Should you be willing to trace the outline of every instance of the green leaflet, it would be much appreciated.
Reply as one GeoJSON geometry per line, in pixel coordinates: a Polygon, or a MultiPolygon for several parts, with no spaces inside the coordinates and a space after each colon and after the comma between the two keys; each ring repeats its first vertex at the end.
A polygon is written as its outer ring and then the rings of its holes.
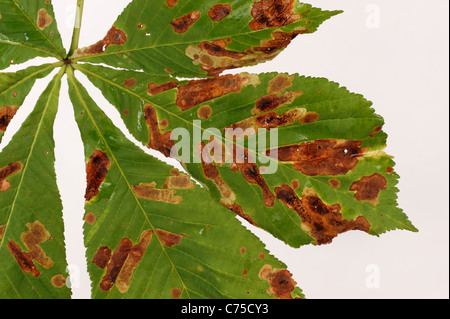
{"type": "MultiPolygon", "coordinates": [[[[267,291],[270,287],[267,281],[260,278],[260,270],[270,264],[275,270],[286,267],[267,252],[261,242],[247,230],[224,208],[207,195],[207,191],[197,186],[186,176],[189,185],[172,186],[170,179],[178,179],[171,167],[146,154],[129,141],[125,137],[98,108],[72,73],[68,73],[71,98],[75,108],[75,114],[85,147],[86,162],[96,163],[97,167],[102,166],[100,157],[94,155],[104,153],[110,162],[106,175],[98,194],[86,203],[85,241],[89,270],[93,284],[93,298],[273,298],[267,291]],[[106,289],[104,279],[108,277],[107,269],[101,269],[93,260],[100,247],[109,247],[117,261],[119,254],[115,250],[125,238],[137,246],[146,230],[154,233],[128,282],[120,276],[106,289]],[[159,200],[142,199],[135,190],[136,185],[156,183],[150,189],[160,192],[159,200]],[[163,233],[157,235],[159,230],[169,232],[174,239],[173,243],[167,243],[163,233]],[[165,202],[160,198],[173,199],[172,203],[165,202]]],[[[302,296],[297,287],[292,296],[302,296]]],[[[95,174],[88,171],[88,175],[95,179],[95,174]]],[[[132,259],[131,253],[127,260],[132,259]]]]}
{"type": "Polygon", "coordinates": [[[89,47],[76,51],[73,57],[73,61],[85,61],[103,63],[117,67],[144,71],[156,75],[172,74],[181,77],[204,77],[208,74],[215,74],[227,69],[258,64],[272,59],[291,42],[294,37],[300,34],[315,32],[321,23],[339,13],[341,11],[324,11],[296,1],[286,2],[279,6],[271,5],[269,0],[255,3],[245,0],[233,0],[221,5],[207,0],[185,1],[172,1],[160,0],[154,1],[136,0],[131,2],[119,17],[104,39],[89,47]],[[265,9],[270,15],[272,20],[264,24],[255,19],[261,17],[265,9]],[[264,8],[257,6],[262,3],[264,8]],[[167,3],[174,2],[173,6],[167,3]]]}
{"type": "MultiPolygon", "coordinates": [[[[63,233],[62,206],[56,183],[56,178],[54,168],[54,154],[53,125],[57,110],[61,77],[64,73],[64,68],[51,82],[42,94],[34,109],[10,143],[0,154],[0,268],[0,298],[70,298],[70,291],[67,287],[57,288],[53,284],[59,285],[61,277],[67,278],[64,237],[63,233]],[[27,265],[37,268],[31,273],[25,273],[12,253],[14,247],[18,247],[24,254],[34,256],[27,265]]],[[[18,255],[19,260],[24,258],[18,255]]]]}
{"type": "Polygon", "coordinates": [[[65,52],[55,19],[52,5],[50,1],[40,0],[0,0],[0,70],[14,64],[22,63],[36,57],[55,57],[60,59],[65,57],[65,52]]]}
{"type": "Polygon", "coordinates": [[[18,109],[23,103],[26,97],[37,79],[47,76],[58,64],[51,65],[47,64],[42,66],[32,67],[13,73],[0,73],[0,143],[8,125],[16,113],[18,109]]]}

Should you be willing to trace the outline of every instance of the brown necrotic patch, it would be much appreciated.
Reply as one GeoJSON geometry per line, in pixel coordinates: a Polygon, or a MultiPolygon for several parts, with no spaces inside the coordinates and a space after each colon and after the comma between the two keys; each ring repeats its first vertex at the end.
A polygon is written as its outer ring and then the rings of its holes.
{"type": "Polygon", "coordinates": [[[244,213],[242,208],[239,204],[235,203],[230,203],[224,200],[221,200],[221,204],[225,207],[239,216],[244,219],[251,224],[255,226],[257,226],[256,222],[252,219],[250,215],[244,213]]]}
{"type": "Polygon", "coordinates": [[[127,39],[127,35],[123,31],[118,29],[114,26],[107,32],[107,35],[103,39],[92,45],[81,49],[77,49],[75,52],[74,57],[81,56],[91,55],[104,53],[110,45],[122,45],[126,43],[127,39]]]}
{"type": "Polygon", "coordinates": [[[99,193],[99,189],[101,185],[105,179],[111,164],[107,154],[99,150],[94,150],[93,154],[90,157],[90,159],[86,166],[87,185],[86,189],[85,198],[86,201],[90,201],[99,193]]]}
{"type": "Polygon", "coordinates": [[[36,266],[33,262],[33,258],[31,254],[26,252],[23,252],[20,246],[16,243],[12,241],[10,241],[7,245],[10,252],[17,262],[24,273],[30,273],[35,277],[39,277],[40,273],[36,266]]]}
{"type": "Polygon", "coordinates": [[[366,219],[361,215],[354,220],[347,221],[342,217],[340,204],[336,204],[331,206],[326,205],[312,189],[305,188],[301,200],[292,188],[285,184],[275,188],[275,193],[278,199],[284,203],[289,208],[296,212],[300,217],[302,221],[302,228],[310,232],[310,234],[316,241],[318,245],[331,243],[333,239],[340,234],[350,230],[361,230],[367,232],[370,230],[370,225],[366,219]]]}
{"type": "Polygon", "coordinates": [[[240,93],[242,87],[249,85],[255,85],[260,81],[256,75],[240,74],[236,75],[226,75],[215,78],[190,81],[188,84],[178,87],[176,105],[183,111],[187,110],[202,103],[231,93],[240,93]]]}
{"type": "Polygon", "coordinates": [[[0,241],[3,237],[5,232],[6,227],[5,225],[1,225],[0,228],[0,241]]]}
{"type": "Polygon", "coordinates": [[[166,5],[171,8],[173,8],[178,2],[178,0],[166,0],[166,5]]]}
{"type": "Polygon", "coordinates": [[[5,132],[12,119],[15,115],[18,109],[18,107],[14,106],[3,106],[0,110],[0,132],[5,132]]]}
{"type": "Polygon", "coordinates": [[[387,181],[385,177],[380,174],[376,173],[370,176],[364,176],[359,181],[353,182],[349,189],[351,191],[355,191],[354,197],[359,201],[366,201],[371,203],[376,206],[379,202],[378,198],[381,191],[386,189],[387,181]]]}
{"type": "Polygon", "coordinates": [[[6,179],[11,176],[21,171],[22,169],[22,163],[18,162],[8,164],[6,167],[0,169],[0,192],[4,192],[10,189],[11,185],[10,184],[6,179]]]}
{"type": "Polygon", "coordinates": [[[181,241],[181,236],[164,230],[159,229],[155,229],[155,231],[159,239],[162,244],[168,247],[172,247],[175,245],[179,244],[181,241]]]}
{"type": "Polygon", "coordinates": [[[96,219],[96,218],[95,214],[91,213],[87,213],[85,216],[85,220],[87,224],[93,225],[95,223],[96,219]]]}
{"type": "Polygon", "coordinates": [[[254,51],[263,53],[269,55],[275,52],[279,52],[287,47],[298,35],[310,32],[305,28],[299,27],[294,30],[295,31],[289,32],[284,32],[280,30],[277,30],[272,33],[272,39],[266,40],[261,40],[260,46],[252,48],[254,51]]]}
{"type": "Polygon", "coordinates": [[[172,288],[170,292],[171,295],[173,299],[177,299],[180,298],[181,294],[181,289],[177,288],[172,288]]]}
{"type": "Polygon", "coordinates": [[[47,257],[45,252],[39,245],[44,242],[50,239],[51,235],[43,225],[38,221],[33,222],[35,223],[29,223],[25,225],[29,230],[21,234],[21,239],[24,244],[33,258],[35,260],[46,269],[48,269],[53,266],[53,262],[51,258],[47,257]]]}
{"type": "Polygon", "coordinates": [[[267,264],[260,269],[259,278],[265,280],[269,283],[270,287],[267,292],[277,298],[284,299],[293,299],[291,294],[297,284],[293,279],[291,274],[288,270],[284,269],[273,269],[271,265],[267,264]]]}
{"type": "Polygon", "coordinates": [[[197,114],[200,119],[208,119],[212,114],[212,108],[208,105],[203,105],[197,110],[197,114]]]}
{"type": "Polygon", "coordinates": [[[107,266],[108,263],[111,258],[111,249],[106,246],[100,246],[94,256],[93,261],[97,266],[103,269],[107,266]]]}
{"type": "Polygon", "coordinates": [[[149,230],[145,230],[141,235],[139,243],[132,247],[121,269],[116,281],[115,285],[119,292],[124,293],[128,291],[131,283],[131,278],[140,261],[144,255],[152,238],[153,231],[149,230]]]}
{"type": "Polygon", "coordinates": [[[152,96],[158,94],[172,89],[177,87],[178,85],[179,84],[175,81],[172,81],[161,84],[151,83],[148,84],[148,89],[147,93],[152,96]]]}
{"type": "Polygon", "coordinates": [[[336,189],[340,187],[340,185],[341,185],[339,180],[335,178],[331,178],[333,179],[329,179],[329,184],[332,188],[336,189]]]}
{"type": "Polygon", "coordinates": [[[37,27],[41,30],[43,30],[51,24],[53,20],[52,16],[49,15],[47,11],[47,10],[42,8],[38,11],[37,22],[36,20],[37,27]]]}
{"type": "Polygon", "coordinates": [[[187,32],[190,27],[199,19],[201,15],[199,11],[193,11],[175,20],[170,23],[175,32],[181,34],[187,32]]]}
{"type": "MultiPolygon", "coordinates": [[[[247,55],[246,53],[228,50],[225,48],[227,44],[225,41],[219,40],[218,41],[210,42],[205,41],[197,45],[198,48],[203,51],[208,53],[209,55],[217,57],[226,57],[234,59],[241,59],[247,55]]],[[[199,58],[201,63],[207,64],[211,64],[212,61],[208,61],[208,55],[203,55],[203,57],[199,58]]]]}
{"type": "Polygon", "coordinates": [[[144,183],[137,186],[133,186],[133,190],[138,197],[143,199],[162,202],[172,204],[179,204],[182,200],[182,196],[175,196],[176,190],[162,189],[156,189],[156,183],[144,183]]]}
{"type": "Polygon", "coordinates": [[[269,95],[274,94],[280,94],[284,92],[287,89],[291,87],[293,82],[295,78],[294,76],[289,76],[285,74],[278,74],[276,77],[269,81],[268,85],[267,92],[269,95]]]}
{"type": "Polygon", "coordinates": [[[304,93],[300,91],[292,91],[280,96],[273,94],[265,96],[257,100],[256,104],[254,109],[252,109],[252,114],[256,115],[262,113],[274,110],[281,106],[285,105],[290,104],[297,98],[301,96],[304,93]]]}
{"type": "Polygon", "coordinates": [[[188,175],[184,174],[177,174],[179,175],[167,177],[166,182],[164,186],[164,188],[173,189],[193,189],[195,185],[194,184],[188,175]]]}
{"type": "Polygon", "coordinates": [[[66,284],[66,278],[60,274],[57,274],[51,278],[51,282],[54,287],[57,288],[61,288],[65,286],[66,284]]]}
{"type": "Polygon", "coordinates": [[[114,284],[128,256],[128,255],[132,248],[132,243],[130,239],[125,238],[121,240],[121,241],[114,252],[107,266],[107,271],[99,285],[102,291],[109,291],[114,284]]]}
{"type": "Polygon", "coordinates": [[[276,127],[290,125],[304,118],[305,114],[306,114],[306,110],[302,108],[297,108],[281,114],[273,112],[267,113],[256,117],[256,123],[259,127],[267,129],[278,128],[276,127]]]}
{"type": "MultiPolygon", "coordinates": [[[[278,152],[271,152],[276,155],[279,161],[286,162],[293,162],[294,169],[298,170],[308,176],[325,175],[343,175],[356,167],[358,163],[358,158],[363,156],[367,149],[360,148],[362,141],[353,141],[343,140],[327,139],[325,140],[318,140],[311,142],[306,142],[299,145],[292,145],[278,148],[278,152]]],[[[266,154],[269,155],[269,150],[266,154]]]]}
{"type": "Polygon", "coordinates": [[[144,108],[145,119],[148,126],[149,127],[150,139],[148,147],[159,151],[167,157],[171,156],[171,150],[175,144],[173,140],[171,140],[171,133],[170,131],[163,134],[160,131],[159,124],[156,112],[154,108],[150,105],[146,105],[144,108]]]}
{"type": "Polygon", "coordinates": [[[217,4],[211,8],[208,13],[210,17],[212,20],[217,22],[222,20],[223,19],[231,13],[231,5],[229,4],[217,4]]]}
{"type": "Polygon", "coordinates": [[[136,79],[132,78],[128,79],[125,79],[123,82],[125,87],[130,88],[134,87],[137,83],[136,79]]]}
{"type": "Polygon", "coordinates": [[[294,8],[295,0],[261,0],[253,3],[251,14],[253,18],[249,25],[250,29],[254,31],[263,30],[261,29],[279,27],[293,23],[298,20],[302,18],[300,15],[294,12],[294,8]]]}

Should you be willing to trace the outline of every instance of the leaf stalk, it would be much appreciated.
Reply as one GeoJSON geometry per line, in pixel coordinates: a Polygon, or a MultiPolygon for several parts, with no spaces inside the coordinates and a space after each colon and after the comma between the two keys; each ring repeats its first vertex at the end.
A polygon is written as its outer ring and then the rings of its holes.
{"type": "Polygon", "coordinates": [[[82,17],[84,4],[84,0],[77,0],[77,4],[75,20],[73,32],[71,45],[68,53],[67,58],[73,55],[76,49],[78,49],[79,44],[79,40],[81,29],[82,17]]]}

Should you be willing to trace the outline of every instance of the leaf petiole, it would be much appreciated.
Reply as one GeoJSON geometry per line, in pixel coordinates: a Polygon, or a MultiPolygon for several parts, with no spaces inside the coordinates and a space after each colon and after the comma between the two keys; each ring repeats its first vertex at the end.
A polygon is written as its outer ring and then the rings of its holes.
{"type": "Polygon", "coordinates": [[[77,4],[75,20],[72,39],[71,45],[67,56],[68,57],[72,56],[75,51],[78,47],[81,28],[83,10],[84,4],[84,0],[77,0],[77,4]]]}

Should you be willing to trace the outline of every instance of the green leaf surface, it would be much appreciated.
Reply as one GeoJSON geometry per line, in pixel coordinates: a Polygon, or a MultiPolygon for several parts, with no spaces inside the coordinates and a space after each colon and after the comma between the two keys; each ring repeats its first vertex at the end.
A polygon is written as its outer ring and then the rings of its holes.
{"type": "MultiPolygon", "coordinates": [[[[76,118],[85,147],[86,163],[95,163],[95,174],[88,169],[88,186],[104,168],[107,172],[97,195],[86,201],[85,242],[94,298],[273,298],[267,291],[271,287],[266,280],[259,277],[262,268],[285,269],[285,265],[271,256],[262,243],[239,223],[226,209],[209,197],[207,191],[194,184],[187,175],[176,172],[168,165],[146,154],[127,139],[111,122],[97,106],[79,82],[69,73],[70,96],[74,105],[76,118]],[[93,262],[98,251],[107,247],[113,252],[109,265],[119,258],[118,245],[130,240],[134,246],[141,242],[144,234],[152,236],[131,273],[125,278],[127,263],[133,260],[133,252],[128,256],[119,276],[107,287],[105,281],[111,271],[109,266],[103,269],[93,262]],[[153,190],[158,196],[144,199],[135,188],[140,186],[153,190]],[[107,169],[100,163],[105,159],[110,161],[107,169]],[[170,238],[169,243],[161,229],[170,238]]],[[[296,296],[303,296],[297,287],[292,293],[296,296]]],[[[286,280],[293,281],[288,274],[286,280]]],[[[294,285],[288,291],[289,297],[294,285]]]]}
{"type": "Polygon", "coordinates": [[[53,6],[50,1],[42,0],[0,0],[0,70],[8,67],[13,64],[17,64],[25,62],[36,57],[55,57],[60,59],[65,57],[65,52],[59,31],[58,31],[53,10],[53,6]]]}
{"type": "MultiPolygon", "coordinates": [[[[181,159],[189,173],[209,189],[214,197],[228,205],[237,204],[250,222],[268,231],[288,244],[296,247],[310,243],[329,243],[335,236],[347,230],[358,229],[377,235],[396,229],[416,230],[396,204],[396,187],[398,177],[393,170],[395,164],[390,156],[383,152],[387,135],[381,130],[384,120],[371,109],[371,102],[326,79],[301,77],[297,75],[271,73],[256,75],[241,74],[205,80],[177,82],[173,79],[153,76],[146,73],[119,70],[86,64],[75,66],[81,71],[101,90],[104,95],[119,111],[130,132],[142,143],[170,155],[166,149],[173,145],[156,147],[152,144],[151,133],[155,124],[162,137],[178,128],[184,128],[190,133],[190,155],[188,161],[181,159]],[[215,165],[222,180],[235,196],[227,198],[217,182],[206,176],[203,164],[195,162],[195,129],[201,128],[202,141],[208,145],[210,135],[216,136],[223,145],[240,145],[224,135],[225,128],[234,126],[258,130],[272,123],[278,127],[278,148],[303,149],[303,171],[295,167],[296,159],[274,161],[266,154],[253,154],[253,158],[259,160],[254,167],[262,181],[249,183],[241,170],[233,169],[233,163],[215,165]],[[309,217],[304,215],[305,203],[301,209],[295,209],[282,199],[281,185],[289,186],[291,195],[298,202],[311,189],[320,207],[327,206],[328,216],[325,222],[317,216],[319,207],[310,208],[315,212],[309,217]],[[368,180],[363,192],[374,191],[372,195],[367,194],[358,199],[352,184],[362,179],[362,184],[368,180]],[[313,226],[310,217],[330,228],[320,234],[321,239],[311,237],[311,227],[317,231],[320,226],[313,226]],[[239,89],[226,94],[214,94],[238,82],[241,78],[248,82],[239,89]],[[156,119],[151,126],[146,111],[149,105],[155,109],[156,119]],[[276,173],[261,175],[262,166],[275,165],[276,173]],[[159,92],[154,85],[156,81],[157,86],[164,87],[164,83],[174,83],[169,90],[159,92]],[[318,173],[306,170],[310,162],[319,169],[329,169],[318,173]],[[201,119],[204,108],[210,113],[208,119],[201,119]],[[332,143],[344,145],[339,154],[332,143]],[[257,109],[273,105],[273,110],[262,111],[257,109]],[[350,167],[341,171],[346,162],[351,162],[350,167]],[[358,216],[363,216],[370,226],[365,221],[359,222],[358,216]],[[352,151],[347,155],[343,154],[346,148],[352,151]],[[287,81],[286,87],[278,85],[287,81]],[[132,79],[133,86],[128,85],[132,79]]],[[[243,144],[250,153],[248,137],[243,144]]]]}
{"type": "Polygon", "coordinates": [[[54,154],[53,125],[57,110],[61,77],[64,72],[60,72],[49,84],[46,90],[42,94],[33,111],[13,138],[10,144],[6,146],[0,154],[0,298],[25,299],[70,298],[70,291],[65,285],[61,286],[67,276],[67,265],[65,253],[64,228],[62,217],[62,206],[58,189],[56,183],[56,177],[54,169],[54,154]]]}
{"type": "Polygon", "coordinates": [[[159,0],[153,1],[133,0],[119,17],[104,39],[88,47],[76,51],[73,57],[75,61],[84,61],[105,63],[111,66],[144,71],[156,75],[172,74],[181,77],[204,77],[208,74],[216,74],[228,69],[257,64],[273,59],[298,35],[315,32],[322,22],[341,12],[339,11],[324,11],[296,1],[284,1],[277,4],[265,0],[257,2],[242,0],[227,1],[222,4],[207,0],[185,1],[173,1],[159,0]]]}

